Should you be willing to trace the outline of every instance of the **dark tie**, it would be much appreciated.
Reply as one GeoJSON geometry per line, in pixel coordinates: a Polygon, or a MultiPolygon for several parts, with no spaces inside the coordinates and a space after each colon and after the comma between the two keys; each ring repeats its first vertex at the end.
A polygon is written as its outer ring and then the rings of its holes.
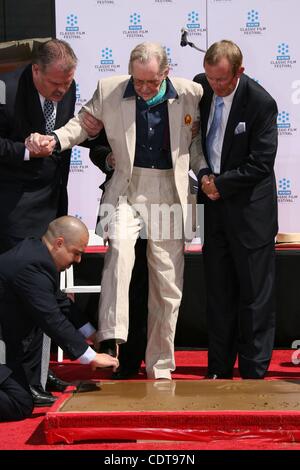
{"type": "Polygon", "coordinates": [[[45,99],[44,106],[43,110],[45,119],[45,131],[48,136],[54,129],[55,124],[55,120],[54,105],[52,101],[45,99]]]}
{"type": "Polygon", "coordinates": [[[215,142],[219,137],[220,126],[221,122],[224,102],[222,97],[216,96],[215,103],[214,113],[210,128],[206,138],[206,146],[208,157],[212,167],[213,172],[215,170],[215,166],[219,157],[213,149],[213,146],[215,142]]]}

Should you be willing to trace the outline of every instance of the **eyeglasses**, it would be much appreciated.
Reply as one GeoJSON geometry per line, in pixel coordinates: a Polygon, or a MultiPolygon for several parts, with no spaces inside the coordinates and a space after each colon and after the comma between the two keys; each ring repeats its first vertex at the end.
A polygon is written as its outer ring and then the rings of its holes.
{"type": "MultiPolygon", "coordinates": [[[[142,80],[132,77],[132,80],[135,87],[143,87],[141,86],[146,85],[153,88],[157,88],[161,83],[163,79],[164,78],[152,80],[142,80]]],[[[163,74],[161,74],[161,77],[163,77],[163,74]]]]}

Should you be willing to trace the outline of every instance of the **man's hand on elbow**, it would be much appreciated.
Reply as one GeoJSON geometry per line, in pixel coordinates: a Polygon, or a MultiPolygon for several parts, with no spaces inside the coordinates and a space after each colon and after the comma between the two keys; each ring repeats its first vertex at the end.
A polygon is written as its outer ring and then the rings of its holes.
{"type": "Polygon", "coordinates": [[[81,114],[81,123],[83,128],[87,133],[89,137],[96,137],[104,127],[102,121],[101,121],[97,119],[93,116],[85,111],[79,114],[81,114]]]}

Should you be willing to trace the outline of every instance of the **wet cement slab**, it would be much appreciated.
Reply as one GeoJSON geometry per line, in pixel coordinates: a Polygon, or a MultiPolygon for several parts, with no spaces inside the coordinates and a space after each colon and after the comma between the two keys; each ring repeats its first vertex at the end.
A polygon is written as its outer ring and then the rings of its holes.
{"type": "Polygon", "coordinates": [[[72,394],[60,407],[59,412],[83,413],[88,412],[110,412],[175,411],[198,411],[237,410],[262,411],[275,410],[295,410],[300,411],[300,380],[278,380],[274,381],[258,380],[247,380],[235,381],[231,380],[169,381],[110,381],[94,383],[83,383],[78,387],[78,391],[72,394]]]}

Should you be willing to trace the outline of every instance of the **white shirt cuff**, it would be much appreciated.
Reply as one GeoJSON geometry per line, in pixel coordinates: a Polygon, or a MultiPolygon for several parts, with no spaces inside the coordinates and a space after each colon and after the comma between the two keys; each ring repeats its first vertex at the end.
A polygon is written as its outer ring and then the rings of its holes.
{"type": "Polygon", "coordinates": [[[84,354],[79,357],[78,359],[81,364],[88,364],[93,361],[96,356],[97,353],[90,347],[88,347],[84,354]]]}
{"type": "Polygon", "coordinates": [[[31,160],[30,159],[30,153],[28,149],[26,148],[25,147],[24,160],[25,161],[31,160]]]}
{"type": "Polygon", "coordinates": [[[78,329],[85,338],[89,338],[92,334],[94,334],[96,330],[95,329],[92,325],[92,324],[88,322],[80,328],[78,329]]]}

